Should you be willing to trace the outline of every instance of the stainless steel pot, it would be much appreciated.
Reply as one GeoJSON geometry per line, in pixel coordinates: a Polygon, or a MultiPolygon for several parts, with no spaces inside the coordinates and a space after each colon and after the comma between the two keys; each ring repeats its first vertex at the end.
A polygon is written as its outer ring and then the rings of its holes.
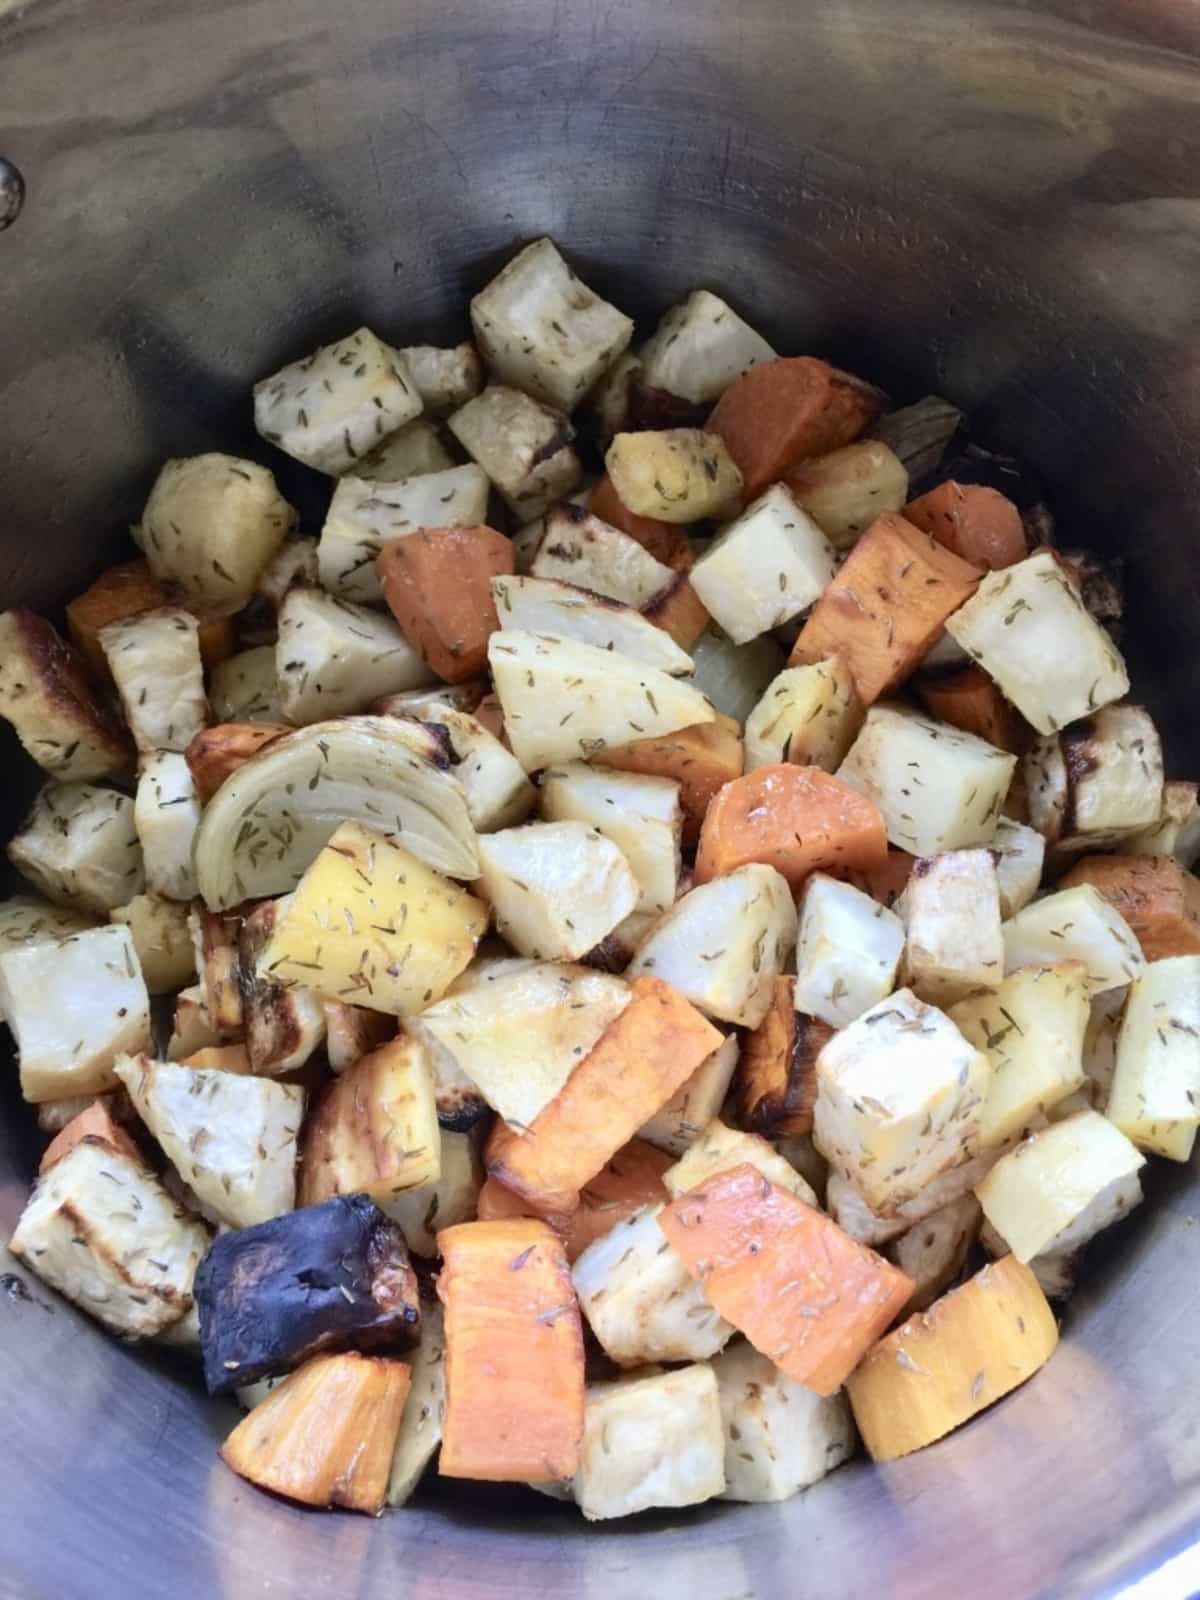
{"type": "MultiPolygon", "coordinates": [[[[1044,477],[1072,538],[1129,558],[1134,678],[1166,730],[1173,775],[1200,775],[1197,518],[1200,371],[1196,287],[1200,252],[1200,20],[1187,0],[1060,0],[1002,6],[967,0],[789,0],[191,0],[39,0],[0,21],[0,149],[25,173],[25,210],[0,240],[0,561],[4,601],[52,607],[116,556],[162,458],[212,447],[260,453],[250,427],[250,380],[358,320],[409,339],[459,333],[466,298],[518,240],[551,232],[618,305],[649,314],[697,282],[730,294],[783,349],[830,354],[910,398],[936,387],[972,410],[992,442],[1017,451],[1044,477]]],[[[1200,1449],[1200,1243],[1194,1182],[1185,1170],[1162,1177],[1070,1310],[1065,1343],[1044,1375],[951,1440],[891,1468],[847,1470],[783,1507],[712,1507],[614,1530],[587,1529],[530,1494],[453,1495],[441,1490],[383,1523],[305,1514],[255,1493],[217,1463],[215,1448],[231,1417],[165,1362],[122,1350],[38,1286],[0,1288],[0,1593],[25,1599],[321,1595],[456,1600],[508,1591],[531,1596],[1012,1596],[1110,1593],[1157,1572],[1156,1597],[1196,1591],[1200,1449]]],[[[13,1098],[0,1127],[0,1230],[15,1221],[33,1167],[27,1121],[13,1098]]],[[[33,775],[4,742],[6,822],[27,798],[33,775]]]]}

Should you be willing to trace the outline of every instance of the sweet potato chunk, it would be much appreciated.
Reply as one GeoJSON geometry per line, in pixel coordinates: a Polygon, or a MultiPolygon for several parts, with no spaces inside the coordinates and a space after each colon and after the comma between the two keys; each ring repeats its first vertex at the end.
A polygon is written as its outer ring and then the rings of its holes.
{"type": "Polygon", "coordinates": [[[1059,881],[1058,889],[1066,889],[1082,884],[1091,884],[1126,921],[1136,935],[1147,960],[1156,961],[1176,956],[1200,953],[1200,881],[1168,856],[1149,856],[1094,855],[1083,859],[1059,881]]]}
{"type": "Polygon", "coordinates": [[[184,754],[200,801],[205,804],[234,772],[276,739],[294,730],[289,725],[270,723],[223,723],[202,730],[191,740],[184,754]]]}
{"type": "Polygon", "coordinates": [[[879,414],[884,396],[866,382],[809,356],[765,361],[746,372],[725,391],[710,416],[707,429],[721,436],[743,475],[745,501],[753,500],[797,462],[835,450],[856,440],[879,414]]]}
{"type": "Polygon", "coordinates": [[[527,1218],[546,1222],[565,1246],[570,1236],[574,1216],[579,1207],[580,1199],[578,1192],[565,1193],[555,1197],[556,1205],[551,1205],[547,1197],[535,1204],[493,1178],[488,1177],[481,1188],[476,1203],[476,1216],[478,1221],[502,1221],[517,1218],[527,1218]]]}
{"type": "Polygon", "coordinates": [[[997,571],[1023,559],[1027,553],[1024,529],[1018,508],[998,491],[987,486],[946,481],[908,504],[904,509],[905,517],[951,551],[976,567],[997,571]]]}
{"type": "Polygon", "coordinates": [[[657,560],[679,572],[687,571],[694,560],[685,535],[677,525],[631,512],[622,502],[609,476],[605,474],[592,489],[588,501],[588,508],[593,515],[626,533],[633,538],[657,560]]]}
{"type": "Polygon", "coordinates": [[[834,1029],[818,1019],[797,1012],[794,1003],[795,979],[780,976],[775,982],[771,1007],[762,1023],[745,1037],[735,1079],[739,1125],[770,1140],[811,1133],[817,1092],[816,1059],[825,1043],[833,1036],[834,1029]]]}
{"type": "Polygon", "coordinates": [[[625,745],[606,749],[596,763],[624,771],[672,779],[680,784],[680,801],[683,813],[683,842],[688,845],[696,844],[709,803],[723,786],[742,775],[744,754],[740,727],[735,719],[718,713],[713,723],[691,726],[667,735],[633,741],[625,745]]]}
{"type": "Polygon", "coordinates": [[[836,777],[817,768],[782,763],[761,767],[726,785],[711,802],[702,828],[695,869],[695,881],[701,884],[753,862],[771,865],[797,890],[813,871],[837,873],[882,866],[888,854],[884,819],[875,805],[836,777]]]}
{"type": "MultiPolygon", "coordinates": [[[[99,641],[100,630],[111,623],[125,620],[174,603],[175,597],[171,589],[154,578],[145,559],[138,559],[109,568],[83,593],[68,603],[66,613],[70,637],[94,674],[104,683],[111,682],[111,674],[105,653],[99,641]]],[[[200,652],[205,669],[210,670],[233,653],[237,640],[235,619],[226,615],[198,615],[200,652]]]]}
{"type": "MultiPolygon", "coordinates": [[[[116,1124],[105,1100],[97,1098],[68,1122],[54,1138],[43,1153],[38,1170],[39,1176],[43,1176],[84,1139],[98,1140],[120,1152],[135,1162],[141,1162],[141,1156],[127,1133],[116,1124]]],[[[663,1157],[664,1166],[669,1164],[670,1157],[663,1157]]]]}
{"type": "Polygon", "coordinates": [[[1031,730],[1020,715],[1008,702],[992,679],[978,665],[970,664],[948,672],[923,676],[915,682],[917,696],[923,708],[934,718],[984,739],[993,746],[1019,755],[1026,749],[1032,738],[1031,730]]]}
{"type": "Polygon", "coordinates": [[[584,1350],[579,1310],[562,1244],[544,1222],[525,1219],[459,1224],[438,1235],[444,1262],[437,1289],[445,1307],[446,1406],[439,1472],[448,1477],[538,1483],[570,1478],[577,1471],[583,1426],[584,1350]]]}
{"type": "Polygon", "coordinates": [[[386,543],[375,560],[385,599],[397,623],[431,669],[447,682],[459,682],[477,675],[487,666],[487,639],[499,626],[490,587],[492,577],[515,572],[512,541],[485,525],[426,528],[386,543]]]}
{"type": "Polygon", "coordinates": [[[867,707],[908,677],[936,640],[945,620],[974,593],[981,573],[894,512],[879,517],[860,540],[814,607],[789,656],[789,666],[840,654],[852,674],[859,697],[867,707]]]}
{"type": "Polygon", "coordinates": [[[580,1204],[572,1219],[565,1250],[571,1263],[590,1245],[645,1206],[663,1202],[669,1197],[661,1176],[672,1163],[672,1156],[641,1139],[634,1139],[614,1155],[580,1191],[580,1204]]]}
{"type": "Polygon", "coordinates": [[[755,1166],[745,1163],[724,1172],[668,1205],[658,1219],[664,1235],[703,1287],[709,1303],[791,1378],[821,1395],[833,1395],[910,1298],[913,1281],[867,1247],[855,1242],[825,1215],[769,1181],[755,1166]]]}
{"type": "Polygon", "coordinates": [[[658,978],[642,976],[633,980],[631,1000],[569,1077],[562,1088],[522,1135],[498,1121],[487,1144],[487,1171],[509,1187],[535,1201],[566,1191],[581,1190],[722,1043],[722,1034],[672,988],[658,978]]]}

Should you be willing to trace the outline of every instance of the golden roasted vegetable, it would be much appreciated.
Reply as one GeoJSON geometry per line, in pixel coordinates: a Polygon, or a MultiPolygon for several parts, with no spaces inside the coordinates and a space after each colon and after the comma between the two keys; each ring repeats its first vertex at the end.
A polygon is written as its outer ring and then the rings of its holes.
{"type": "Polygon", "coordinates": [[[771,1006],[762,1022],[745,1037],[735,1081],[739,1122],[749,1130],[771,1140],[811,1132],[817,1092],[816,1061],[821,1049],[833,1035],[833,1029],[824,1022],[796,1011],[793,996],[795,979],[779,976],[774,982],[771,1006]]]}
{"type": "Polygon", "coordinates": [[[25,609],[0,612],[0,714],[12,724],[24,748],[38,765],[62,781],[81,781],[127,773],[134,765],[134,745],[126,729],[89,680],[78,657],[48,621],[25,609]]]}

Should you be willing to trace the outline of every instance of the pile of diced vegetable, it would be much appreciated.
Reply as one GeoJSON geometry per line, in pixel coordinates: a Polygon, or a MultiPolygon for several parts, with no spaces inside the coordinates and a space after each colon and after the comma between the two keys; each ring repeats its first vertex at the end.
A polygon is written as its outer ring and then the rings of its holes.
{"type": "Polygon", "coordinates": [[[156,1339],[199,1358],[207,1387],[247,1406],[222,1451],[234,1471],[295,1501],[375,1512],[405,1502],[424,1473],[532,1484],[600,1519],[710,1499],[778,1500],[814,1483],[864,1445],[884,1461],[932,1443],[1032,1376],[1050,1356],[1082,1247],[1138,1203],[1146,1155],[1187,1161],[1200,1119],[1200,816],[1196,783],[1167,782],[1153,720],[1127,697],[1117,580],[1089,557],[1056,549],[1053,520],[1020,468],[963,441],[960,414],[935,396],[896,411],[874,387],[813,357],[782,357],[714,293],[694,291],[644,340],[542,240],[524,250],[471,302],[473,344],[395,348],[364,328],[264,379],[253,397],[262,440],[332,481],[320,533],[301,534],[268,466],[216,453],[166,464],[133,531],[143,555],[104,573],[66,608],[67,632],[22,609],[0,615],[0,706],[46,781],[7,853],[30,891],[0,904],[0,1000],[48,1149],[10,1247],[24,1265],[124,1339],[156,1339]],[[168,1033],[152,1022],[151,996],[174,997],[168,1033]]]}

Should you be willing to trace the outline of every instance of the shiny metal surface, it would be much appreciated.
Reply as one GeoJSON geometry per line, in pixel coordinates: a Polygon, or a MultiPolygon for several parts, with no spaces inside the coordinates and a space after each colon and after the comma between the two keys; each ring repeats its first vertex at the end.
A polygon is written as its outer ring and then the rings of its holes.
{"type": "MultiPolygon", "coordinates": [[[[538,0],[192,0],[40,0],[0,21],[0,148],[25,171],[29,197],[19,224],[0,237],[0,569],[4,599],[51,607],[115,556],[162,457],[216,446],[261,454],[250,429],[250,380],[360,320],[407,341],[461,333],[466,296],[520,239],[552,232],[619,305],[645,314],[699,281],[729,294],[783,349],[830,354],[908,398],[939,387],[1042,473],[1073,537],[1130,558],[1133,671],[1167,733],[1172,775],[1197,776],[1200,368],[1196,286],[1200,264],[1200,20],[1186,0],[1079,0],[1007,6],[957,0],[538,0]]],[[[584,1528],[535,1496],[435,1494],[383,1523],[304,1514],[259,1495],[220,1467],[214,1452],[231,1412],[203,1403],[177,1367],[118,1347],[36,1286],[31,1301],[0,1293],[0,1594],[31,1599],[325,1595],[457,1600],[503,1592],[561,1597],[992,1596],[1189,1593],[1200,1526],[1200,1237],[1194,1181],[1187,1171],[1163,1176],[1072,1307],[1062,1350],[1031,1386],[945,1443],[886,1470],[851,1469],[784,1507],[713,1507],[618,1529],[584,1528]]],[[[10,1098],[0,1128],[0,1231],[17,1216],[31,1169],[25,1115],[10,1098]]],[[[33,781],[6,742],[4,805],[9,823],[33,781]]]]}

